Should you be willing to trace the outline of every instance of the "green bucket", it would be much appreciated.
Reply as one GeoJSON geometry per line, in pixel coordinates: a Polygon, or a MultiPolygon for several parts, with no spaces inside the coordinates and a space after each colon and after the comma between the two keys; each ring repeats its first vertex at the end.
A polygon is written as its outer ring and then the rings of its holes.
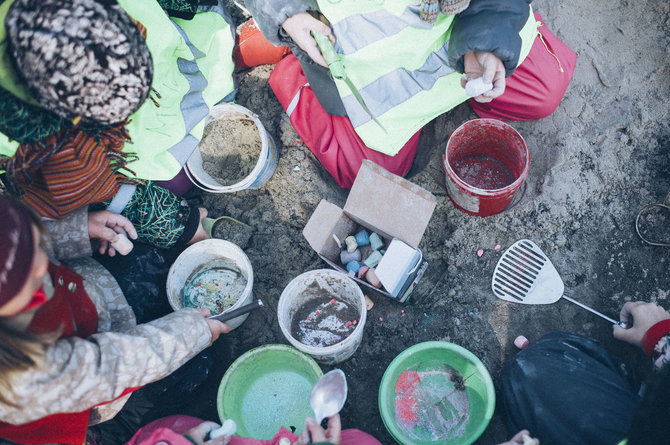
{"type": "Polygon", "coordinates": [[[226,419],[233,419],[237,425],[237,436],[266,440],[272,439],[282,426],[289,429],[294,426],[298,435],[304,426],[306,417],[314,415],[309,404],[309,397],[312,387],[323,373],[317,363],[307,355],[290,346],[277,344],[269,344],[252,349],[241,356],[228,368],[221,381],[217,396],[217,410],[222,423],[226,419]]]}
{"type": "Polygon", "coordinates": [[[397,442],[406,445],[440,444],[445,445],[464,445],[473,443],[485,430],[493,414],[495,405],[495,393],[491,376],[481,361],[469,351],[453,343],[433,341],[416,344],[400,353],[387,368],[382,379],[379,392],[379,407],[382,419],[387,429],[397,442]]]}

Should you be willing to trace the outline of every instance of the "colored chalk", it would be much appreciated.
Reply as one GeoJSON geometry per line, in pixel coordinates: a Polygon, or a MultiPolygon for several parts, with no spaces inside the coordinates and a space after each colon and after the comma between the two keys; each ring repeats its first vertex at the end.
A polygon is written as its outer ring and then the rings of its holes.
{"type": "Polygon", "coordinates": [[[358,249],[352,253],[348,252],[349,251],[343,250],[340,254],[340,259],[342,263],[346,265],[348,263],[352,261],[360,261],[361,259],[361,253],[358,249]]]}
{"type": "Polygon", "coordinates": [[[493,89],[493,84],[490,82],[486,82],[482,76],[477,78],[468,80],[465,86],[465,92],[468,97],[476,97],[480,95],[493,89]]]}
{"type": "Polygon", "coordinates": [[[377,277],[375,273],[373,268],[371,268],[366,274],[365,278],[371,285],[377,288],[381,288],[381,283],[377,277]]]}
{"type": "Polygon", "coordinates": [[[377,265],[382,257],[382,254],[378,251],[374,251],[364,262],[367,267],[373,268],[377,265]]]}
{"type": "Polygon", "coordinates": [[[369,269],[369,267],[365,265],[361,265],[361,266],[358,272],[358,278],[362,280],[369,269]]]}
{"type": "Polygon", "coordinates": [[[362,230],[355,235],[355,239],[359,247],[360,246],[365,246],[370,244],[370,241],[369,236],[366,230],[362,230]]]}
{"type": "Polygon", "coordinates": [[[379,250],[383,245],[384,244],[382,238],[377,233],[373,232],[369,237],[370,244],[372,249],[375,250],[379,250]]]}
{"type": "Polygon", "coordinates": [[[346,267],[348,272],[353,273],[353,275],[356,275],[361,267],[361,264],[357,261],[352,261],[348,263],[347,262],[346,267]]]}
{"type": "Polygon", "coordinates": [[[345,238],[346,249],[349,253],[353,253],[358,247],[358,245],[355,237],[353,236],[347,236],[349,237],[345,238]]]}
{"type": "Polygon", "coordinates": [[[529,346],[529,341],[525,336],[519,335],[521,336],[516,337],[514,341],[514,345],[518,348],[520,349],[524,349],[529,346]]]}
{"type": "Polygon", "coordinates": [[[112,247],[120,254],[124,256],[128,254],[132,250],[134,246],[132,242],[123,234],[116,234],[111,243],[111,247],[112,247]]]}

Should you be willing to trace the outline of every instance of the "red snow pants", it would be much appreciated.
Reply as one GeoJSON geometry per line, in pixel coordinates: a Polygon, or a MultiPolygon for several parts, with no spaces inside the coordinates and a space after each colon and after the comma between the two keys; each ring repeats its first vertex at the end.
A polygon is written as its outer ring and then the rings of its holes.
{"type": "MultiPolygon", "coordinates": [[[[420,131],[413,135],[395,156],[389,156],[366,147],[358,135],[347,117],[333,116],[326,113],[311,89],[297,59],[291,53],[278,63],[270,76],[269,83],[282,106],[289,116],[292,125],[302,140],[341,187],[350,188],[364,159],[369,159],[395,174],[403,176],[408,172],[413,162],[419,141],[420,131]]],[[[547,29],[546,24],[539,27],[540,34],[536,39],[528,56],[507,80],[504,94],[486,105],[470,100],[471,107],[479,116],[507,121],[512,120],[534,120],[548,116],[557,108],[573,75],[576,63],[576,54],[547,29]]],[[[541,15],[535,13],[536,20],[542,21],[541,15]]]]}

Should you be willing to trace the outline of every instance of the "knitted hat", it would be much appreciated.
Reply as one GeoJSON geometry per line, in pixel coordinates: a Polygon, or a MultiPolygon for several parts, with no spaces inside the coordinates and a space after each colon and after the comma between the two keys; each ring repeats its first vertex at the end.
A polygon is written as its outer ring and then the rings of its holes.
{"type": "Polygon", "coordinates": [[[143,37],[137,25],[114,0],[15,0],[7,14],[6,25],[11,51],[17,70],[33,96],[41,105],[70,121],[80,116],[85,123],[116,124],[122,122],[142,105],[150,92],[153,73],[152,59],[143,37]]]}
{"type": "Polygon", "coordinates": [[[31,220],[29,215],[5,197],[0,195],[0,243],[0,307],[12,299],[21,289],[25,283],[31,269],[34,247],[34,243],[31,220]]]}
{"type": "Polygon", "coordinates": [[[440,12],[446,15],[453,15],[461,12],[469,6],[470,0],[422,0],[420,7],[420,19],[428,23],[435,23],[440,12]]]}

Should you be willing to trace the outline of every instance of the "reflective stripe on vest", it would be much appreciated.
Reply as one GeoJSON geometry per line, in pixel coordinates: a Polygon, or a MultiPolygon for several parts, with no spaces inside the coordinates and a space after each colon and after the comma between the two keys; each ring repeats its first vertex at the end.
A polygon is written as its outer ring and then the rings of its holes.
{"type": "MultiPolygon", "coordinates": [[[[154,70],[152,86],[161,96],[157,101],[160,107],[156,107],[151,100],[147,100],[131,117],[127,128],[133,142],[125,145],[123,152],[138,153],[138,160],[128,163],[127,167],[135,172],[137,178],[157,180],[170,180],[177,174],[199,142],[204,129],[205,119],[212,106],[230,96],[234,90],[232,52],[234,45],[234,32],[226,19],[227,15],[220,0],[217,5],[201,7],[192,20],[170,19],[156,1],[117,0],[131,17],[147,28],[147,45],[152,55],[154,70]]],[[[3,135],[0,139],[0,154],[12,156],[19,144],[3,135]]]]}
{"type": "MultiPolygon", "coordinates": [[[[368,147],[391,156],[395,155],[418,130],[434,118],[468,99],[459,83],[462,75],[449,67],[447,52],[454,16],[439,15],[436,23],[432,27],[419,19],[415,0],[386,1],[382,4],[371,0],[343,0],[337,3],[319,0],[318,4],[321,11],[330,22],[337,40],[336,48],[341,54],[346,73],[362,97],[367,106],[384,127],[377,125],[359,103],[345,83],[339,80],[335,82],[349,117],[357,133],[368,147]]],[[[537,33],[537,26],[530,8],[529,18],[520,33],[522,46],[518,64],[522,62],[529,53],[537,33]]]]}

